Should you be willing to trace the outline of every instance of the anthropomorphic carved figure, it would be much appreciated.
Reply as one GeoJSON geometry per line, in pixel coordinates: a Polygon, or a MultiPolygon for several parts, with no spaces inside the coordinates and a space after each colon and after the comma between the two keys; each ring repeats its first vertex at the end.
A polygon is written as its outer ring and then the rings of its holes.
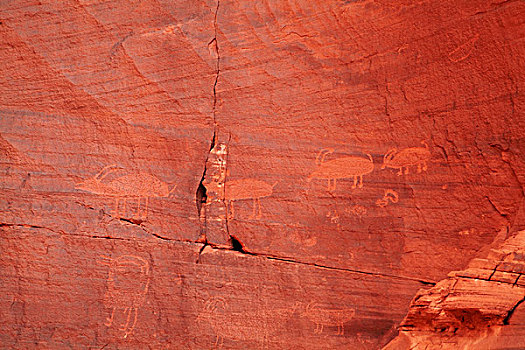
{"type": "Polygon", "coordinates": [[[105,325],[111,327],[115,318],[126,319],[119,328],[123,333],[125,338],[132,333],[137,321],[138,310],[144,302],[148,290],[150,279],[150,272],[149,263],[145,260],[139,257],[130,255],[124,255],[117,258],[102,257],[98,262],[109,267],[107,283],[107,288],[104,299],[105,305],[112,309],[111,316],[107,318],[105,325]],[[124,314],[116,315],[121,309],[124,314]]]}
{"type": "Polygon", "coordinates": [[[336,188],[336,180],[338,179],[353,178],[354,182],[352,188],[363,188],[363,176],[372,172],[374,168],[373,158],[369,153],[367,158],[353,156],[343,157],[328,161],[324,161],[324,158],[329,154],[333,153],[334,149],[322,149],[319,153],[316,159],[317,169],[308,177],[307,181],[309,182],[313,179],[321,179],[328,180],[328,191],[335,190],[336,188]]]}

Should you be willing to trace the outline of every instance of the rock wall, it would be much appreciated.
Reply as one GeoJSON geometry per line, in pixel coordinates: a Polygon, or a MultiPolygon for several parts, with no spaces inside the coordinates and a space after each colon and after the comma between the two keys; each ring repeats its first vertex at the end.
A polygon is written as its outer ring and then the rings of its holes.
{"type": "Polygon", "coordinates": [[[347,0],[162,0],[64,1],[10,0],[0,2],[0,296],[0,343],[7,348],[26,348],[311,349],[368,349],[436,346],[474,348],[481,333],[495,350],[524,342],[521,263],[525,222],[525,135],[523,63],[525,59],[525,4],[521,1],[347,0]]]}

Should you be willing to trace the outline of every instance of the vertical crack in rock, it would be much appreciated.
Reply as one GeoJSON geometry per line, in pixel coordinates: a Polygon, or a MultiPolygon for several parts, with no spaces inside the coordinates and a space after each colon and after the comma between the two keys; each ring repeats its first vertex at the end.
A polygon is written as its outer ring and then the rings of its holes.
{"type": "Polygon", "coordinates": [[[226,181],[228,174],[228,167],[229,146],[231,139],[231,135],[230,133],[229,138],[226,147],[227,152],[226,152],[224,161],[225,161],[224,183],[223,201],[226,215],[225,216],[225,224],[226,232],[229,238],[232,245],[230,246],[234,249],[233,241],[234,237],[230,234],[229,223],[229,219],[230,213],[228,207],[228,203],[226,200],[227,196],[226,195],[227,188],[226,185],[226,181]]]}
{"type": "Polygon", "coordinates": [[[503,323],[505,325],[509,325],[510,323],[510,319],[512,316],[514,312],[518,307],[519,306],[525,301],[525,297],[522,299],[511,308],[513,309],[510,309],[506,317],[504,318],[503,323]]]}
{"type": "Polygon", "coordinates": [[[211,45],[214,51],[217,58],[216,65],[216,75],[213,87],[213,107],[212,112],[215,129],[217,127],[216,113],[217,95],[217,86],[219,78],[220,72],[220,54],[218,42],[217,38],[218,28],[217,20],[220,3],[220,0],[217,0],[217,4],[214,17],[214,38],[209,42],[208,47],[211,45]]]}
{"type": "Polygon", "coordinates": [[[210,156],[216,145],[218,134],[218,126],[216,116],[217,94],[217,84],[219,79],[220,69],[220,61],[219,48],[217,40],[217,31],[218,33],[217,18],[219,9],[220,1],[218,0],[214,15],[214,38],[208,43],[208,47],[212,46],[214,52],[217,58],[216,63],[216,74],[213,86],[212,121],[213,119],[213,135],[209,150],[205,161],[203,173],[196,191],[196,205],[201,227],[200,232],[200,236],[197,242],[202,242],[204,245],[199,252],[199,256],[208,243],[207,238],[207,210],[205,205],[208,199],[207,188],[203,185],[207,174],[207,167],[210,156]]]}
{"type": "Polygon", "coordinates": [[[207,190],[204,183],[206,176],[207,168],[207,164],[209,160],[210,154],[215,147],[216,137],[216,130],[214,130],[209,150],[205,161],[203,173],[201,179],[197,188],[195,197],[197,210],[201,227],[200,232],[200,236],[197,242],[207,243],[207,237],[206,233],[207,229],[207,225],[206,204],[208,196],[207,195],[207,190]]]}

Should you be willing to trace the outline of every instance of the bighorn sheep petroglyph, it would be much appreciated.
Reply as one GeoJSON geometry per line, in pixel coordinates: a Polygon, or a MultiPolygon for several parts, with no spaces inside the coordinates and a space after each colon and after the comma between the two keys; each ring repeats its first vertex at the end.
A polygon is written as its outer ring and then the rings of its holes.
{"type": "Polygon", "coordinates": [[[204,184],[207,191],[216,192],[223,198],[230,210],[228,216],[229,220],[234,218],[234,201],[252,199],[253,201],[253,208],[251,218],[261,219],[262,215],[260,202],[260,198],[271,196],[274,188],[278,182],[271,185],[263,181],[252,179],[241,179],[239,180],[227,181],[223,183],[216,181],[209,182],[204,184]]]}
{"type": "Polygon", "coordinates": [[[385,169],[386,167],[400,170],[396,175],[403,176],[403,168],[405,168],[404,173],[405,175],[409,173],[409,166],[417,166],[417,172],[426,171],[428,167],[427,162],[431,159],[431,154],[428,146],[426,142],[422,141],[423,147],[414,147],[406,148],[398,152],[396,148],[390,149],[384,157],[384,160],[381,169],[385,169]]]}
{"type": "Polygon", "coordinates": [[[144,219],[147,217],[148,206],[150,197],[169,197],[175,189],[175,185],[170,191],[169,185],[160,180],[155,176],[140,172],[121,176],[107,182],[102,182],[103,179],[110,174],[123,168],[116,165],[111,165],[104,168],[96,175],[92,178],[88,179],[77,184],[75,188],[96,194],[115,197],[115,216],[120,218],[119,213],[119,199],[124,198],[124,216],[126,213],[126,200],[129,198],[138,198],[136,217],[142,218],[140,208],[142,198],[146,198],[144,219]]]}
{"type": "Polygon", "coordinates": [[[313,179],[324,179],[328,180],[328,191],[335,190],[336,188],[336,179],[353,178],[354,182],[352,188],[363,188],[363,176],[372,172],[374,168],[373,159],[371,155],[367,154],[368,158],[352,156],[339,158],[325,162],[324,159],[327,155],[333,153],[334,149],[322,149],[319,153],[316,159],[316,163],[318,167],[308,178],[308,183],[313,179]],[[331,184],[333,179],[333,185],[331,184]]]}
{"type": "Polygon", "coordinates": [[[309,319],[317,325],[313,333],[322,334],[324,326],[337,326],[337,335],[344,335],[344,324],[353,318],[355,313],[355,309],[351,308],[335,309],[331,309],[323,308],[319,307],[318,303],[312,302],[306,306],[305,311],[300,315],[309,319]]]}

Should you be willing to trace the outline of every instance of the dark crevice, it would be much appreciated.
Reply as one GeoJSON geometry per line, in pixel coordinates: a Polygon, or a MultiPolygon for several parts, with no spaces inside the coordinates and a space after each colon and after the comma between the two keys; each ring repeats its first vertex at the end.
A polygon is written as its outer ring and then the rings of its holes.
{"type": "Polygon", "coordinates": [[[217,56],[216,69],[216,75],[214,84],[213,89],[213,112],[214,122],[216,126],[216,118],[215,120],[216,113],[217,93],[216,89],[219,78],[220,70],[220,55],[218,41],[217,39],[218,27],[217,21],[220,3],[220,0],[217,0],[217,5],[214,16],[214,38],[210,41],[209,45],[214,45],[214,49],[217,56]]]}
{"type": "Polygon", "coordinates": [[[200,263],[200,259],[201,255],[204,250],[209,244],[206,240],[203,245],[200,249],[198,253],[198,258],[197,256],[196,264],[199,264],[200,263]]]}
{"type": "Polygon", "coordinates": [[[216,142],[218,130],[216,119],[217,92],[216,90],[220,72],[220,63],[219,48],[217,40],[217,34],[218,30],[217,25],[217,17],[219,9],[219,0],[217,0],[217,4],[214,15],[214,36],[207,46],[213,45],[213,48],[217,56],[216,69],[216,74],[212,90],[213,92],[212,117],[213,121],[213,134],[212,139],[206,160],[204,166],[203,174],[196,191],[196,198],[195,196],[197,211],[201,224],[200,237],[196,242],[201,243],[205,243],[205,245],[201,250],[207,245],[207,221],[205,208],[205,204],[207,201],[207,191],[204,183],[206,176],[208,162],[210,153],[214,149],[216,142]]]}
{"type": "Polygon", "coordinates": [[[140,219],[128,218],[123,218],[119,217],[118,219],[121,221],[129,223],[134,225],[141,226],[141,225],[145,220],[140,219]]]}
{"type": "Polygon", "coordinates": [[[244,246],[237,237],[230,235],[230,239],[231,249],[234,251],[239,252],[244,254],[253,255],[257,255],[247,251],[244,246]]]}
{"type": "Polygon", "coordinates": [[[107,236],[99,236],[93,235],[91,236],[81,236],[84,237],[98,239],[116,240],[129,241],[133,241],[130,239],[122,238],[107,236]]]}
{"type": "Polygon", "coordinates": [[[203,205],[206,203],[207,199],[207,192],[206,188],[203,184],[205,177],[206,168],[198,186],[196,193],[196,203],[197,209],[199,216],[200,217],[202,210],[203,205]]]}
{"type": "Polygon", "coordinates": [[[207,194],[207,190],[204,183],[206,177],[207,169],[207,165],[211,151],[214,149],[216,141],[217,131],[215,128],[212,138],[209,150],[205,161],[203,173],[201,179],[197,188],[195,197],[197,212],[201,225],[200,236],[197,242],[202,242],[206,241],[207,221],[205,207],[208,198],[207,194]]]}
{"type": "Polygon", "coordinates": [[[205,204],[207,199],[207,191],[204,185],[204,181],[206,176],[207,168],[207,163],[209,159],[209,155],[215,146],[216,138],[216,130],[214,130],[209,150],[205,161],[203,173],[196,192],[196,204],[199,217],[200,217],[203,204],[205,204]]]}
{"type": "Polygon", "coordinates": [[[155,233],[151,233],[151,235],[160,239],[168,241],[171,241],[171,239],[161,236],[155,233]]]}
{"type": "Polygon", "coordinates": [[[369,272],[344,268],[328,266],[314,263],[300,261],[289,258],[280,257],[272,255],[256,253],[246,250],[245,246],[234,236],[230,236],[230,247],[227,246],[217,245],[210,242],[206,241],[203,247],[200,249],[198,262],[201,254],[206,247],[208,246],[213,249],[237,252],[249,256],[255,256],[281,262],[291,263],[337,271],[346,272],[389,278],[414,281],[426,285],[434,286],[437,282],[424,280],[403,276],[399,276],[379,273],[369,272]]]}
{"type": "MultiPolygon", "coordinates": [[[[280,257],[272,255],[256,253],[247,251],[243,244],[234,236],[230,236],[231,247],[214,244],[205,240],[189,240],[171,239],[163,237],[145,230],[143,226],[139,226],[142,228],[153,236],[165,241],[169,241],[176,242],[194,244],[203,244],[199,251],[199,256],[196,262],[199,263],[201,254],[207,246],[208,247],[219,250],[230,251],[243,254],[249,256],[255,256],[281,262],[291,263],[336,271],[353,273],[379,277],[413,281],[421,283],[421,284],[434,286],[436,283],[432,281],[428,281],[410,277],[370,272],[322,265],[314,263],[299,261],[290,258],[280,257]]],[[[110,239],[117,240],[136,241],[135,239],[119,238],[107,236],[92,236],[73,234],[68,234],[69,236],[73,236],[81,238],[110,239]]],[[[15,226],[20,227],[27,227],[41,229],[45,229],[57,233],[59,233],[48,228],[39,226],[22,224],[0,223],[0,227],[4,226],[9,227],[15,226]]],[[[64,231],[60,233],[65,235],[64,231]]]]}
{"type": "Polygon", "coordinates": [[[327,266],[314,263],[304,262],[288,258],[284,258],[268,255],[262,255],[255,253],[251,252],[247,254],[258,256],[263,256],[270,260],[274,260],[278,261],[298,264],[320,268],[338,271],[349,272],[359,274],[369,275],[373,276],[391,278],[403,280],[408,280],[418,282],[425,285],[435,286],[437,282],[431,281],[423,280],[411,277],[403,276],[399,276],[387,274],[370,272],[363,271],[346,268],[343,268],[327,266]]]}
{"type": "Polygon", "coordinates": [[[509,311],[503,321],[504,326],[505,325],[509,325],[510,323],[510,319],[512,316],[514,312],[520,304],[522,304],[525,300],[525,298],[523,298],[510,310],[509,311]]]}
{"type": "Polygon", "coordinates": [[[516,286],[517,286],[519,280],[522,275],[523,274],[519,274],[515,281],[514,280],[513,287],[516,286]]]}

